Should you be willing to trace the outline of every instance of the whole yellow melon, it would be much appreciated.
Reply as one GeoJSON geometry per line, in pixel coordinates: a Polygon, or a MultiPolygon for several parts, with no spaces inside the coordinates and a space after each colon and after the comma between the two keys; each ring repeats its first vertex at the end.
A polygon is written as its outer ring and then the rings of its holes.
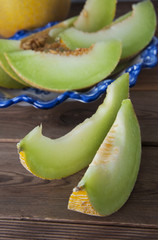
{"type": "Polygon", "coordinates": [[[69,10],[70,4],[70,0],[0,0],[0,35],[4,37],[9,37],[13,35],[16,31],[23,29],[32,29],[38,27],[40,27],[51,21],[59,21],[64,19],[67,15],[69,10]]]}

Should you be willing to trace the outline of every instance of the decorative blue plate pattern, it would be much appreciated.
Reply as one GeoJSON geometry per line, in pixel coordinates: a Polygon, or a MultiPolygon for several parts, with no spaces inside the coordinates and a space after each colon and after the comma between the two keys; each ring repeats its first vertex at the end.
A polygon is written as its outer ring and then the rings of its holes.
{"type": "MultiPolygon", "coordinates": [[[[106,90],[109,84],[110,84],[116,79],[107,79],[102,81],[97,84],[91,89],[85,92],[67,91],[61,94],[61,93],[43,91],[38,89],[31,88],[27,88],[22,90],[15,90],[0,88],[0,108],[6,108],[12,105],[23,102],[24,103],[30,104],[35,107],[41,109],[49,109],[54,107],[69,99],[77,101],[81,101],[85,103],[91,102],[99,98],[106,90]]],[[[153,68],[158,62],[158,38],[154,37],[152,41],[142,53],[135,59],[133,61],[130,67],[121,72],[122,73],[128,72],[130,77],[130,87],[132,87],[136,84],[138,76],[140,72],[143,68],[153,68]]],[[[31,34],[52,26],[57,23],[48,23],[45,27],[37,29],[31,32],[26,30],[17,32],[14,36],[9,39],[18,40],[31,34]]]]}

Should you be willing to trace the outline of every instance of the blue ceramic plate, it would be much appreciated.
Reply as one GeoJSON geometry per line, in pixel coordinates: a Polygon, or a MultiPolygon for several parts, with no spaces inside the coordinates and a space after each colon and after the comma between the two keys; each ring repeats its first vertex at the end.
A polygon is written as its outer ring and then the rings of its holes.
{"type": "MultiPolygon", "coordinates": [[[[71,91],[67,91],[61,94],[61,93],[43,91],[38,89],[32,88],[28,88],[21,90],[15,90],[0,88],[0,108],[6,108],[12,105],[19,103],[23,105],[27,105],[29,104],[37,108],[42,109],[50,109],[67,100],[81,101],[87,103],[95,100],[99,98],[106,90],[108,85],[112,83],[116,79],[114,78],[104,80],[97,84],[91,89],[84,92],[71,91]]],[[[132,87],[136,84],[138,75],[143,68],[151,68],[155,67],[158,61],[158,56],[157,58],[158,50],[158,38],[154,37],[152,41],[142,53],[133,60],[128,67],[121,72],[122,73],[128,72],[130,76],[130,87],[132,87]]],[[[48,23],[45,27],[37,29],[31,32],[29,31],[20,31],[15,34],[11,39],[18,40],[27,36],[33,33],[38,32],[42,30],[52,26],[57,23],[48,23]]]]}

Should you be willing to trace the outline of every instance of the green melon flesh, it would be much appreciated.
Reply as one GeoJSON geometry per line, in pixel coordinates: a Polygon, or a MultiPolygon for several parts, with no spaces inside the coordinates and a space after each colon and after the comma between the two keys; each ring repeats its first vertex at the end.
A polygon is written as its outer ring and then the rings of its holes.
{"type": "Polygon", "coordinates": [[[119,61],[121,53],[121,45],[119,41],[113,40],[114,41],[100,42],[95,44],[88,50],[86,49],[81,55],[79,54],[74,55],[65,53],[61,54],[55,53],[36,52],[31,50],[25,51],[21,51],[10,53],[6,53],[6,55],[8,62],[12,68],[19,76],[21,78],[29,84],[35,87],[47,90],[62,91],[68,90],[81,89],[86,88],[95,84],[103,79],[109,75],[115,68],[119,61]]]}
{"type": "Polygon", "coordinates": [[[21,42],[22,43],[26,42],[27,40],[35,38],[37,39],[39,37],[47,35],[48,36],[52,37],[54,40],[54,37],[57,35],[53,32],[58,33],[62,31],[60,30],[64,30],[69,27],[73,26],[73,24],[77,18],[77,16],[74,17],[72,17],[65,20],[61,22],[60,23],[46,29],[36,33],[32,34],[31,35],[27,37],[22,39],[21,42]]]}
{"type": "Polygon", "coordinates": [[[24,86],[28,86],[29,85],[25,83],[12,69],[9,65],[4,55],[4,51],[5,52],[20,51],[21,50],[20,47],[20,41],[14,40],[0,39],[0,65],[5,72],[12,78],[18,82],[24,85],[24,86]]]}
{"type": "MultiPolygon", "coordinates": [[[[72,26],[73,22],[75,21],[77,17],[73,17],[71,18],[66,20],[54,26],[40,32],[33,34],[30,36],[25,38],[20,41],[14,40],[0,39],[0,65],[5,72],[13,79],[22,84],[25,86],[29,86],[29,84],[28,84],[21,79],[12,69],[9,65],[4,55],[4,52],[9,52],[20,51],[22,50],[20,46],[21,44],[22,43],[27,41],[31,38],[37,38],[46,34],[48,35],[49,40],[53,41],[56,36],[66,28],[70,26],[72,26]]],[[[14,84],[18,87],[20,85],[18,84],[14,84]]]]}
{"type": "Polygon", "coordinates": [[[122,59],[131,57],[135,55],[143,49],[151,40],[154,35],[156,27],[156,14],[152,2],[148,0],[133,5],[133,11],[132,11],[118,19],[112,24],[95,33],[86,33],[78,30],[74,28],[69,28],[59,35],[63,42],[69,47],[73,49],[84,47],[89,47],[93,43],[100,41],[103,41],[111,39],[117,39],[121,41],[123,46],[122,56],[121,57],[122,59]]]}
{"type": "MultiPolygon", "coordinates": [[[[22,139],[18,145],[18,149],[20,153],[24,151],[25,157],[25,162],[24,166],[35,175],[42,178],[47,179],[59,179],[71,175],[87,166],[92,160],[96,152],[112,125],[119,109],[121,105],[122,100],[128,98],[129,84],[129,74],[124,74],[110,85],[107,90],[107,94],[105,99],[103,103],[96,112],[91,118],[87,119],[76,127],[70,132],[64,136],[60,138],[53,140],[49,138],[42,135],[41,131],[41,127],[37,127],[33,130],[23,139],[22,139]]],[[[23,159],[21,159],[23,164],[23,159]]]]}
{"type": "Polygon", "coordinates": [[[140,129],[131,101],[128,99],[124,100],[113,125],[106,137],[92,162],[86,172],[83,178],[78,185],[79,189],[85,189],[88,194],[88,197],[95,211],[99,213],[102,216],[106,216],[111,214],[118,210],[126,202],[132,191],[138,174],[140,164],[141,154],[141,142],[140,129]]]}
{"type": "Polygon", "coordinates": [[[24,88],[24,85],[23,85],[19,83],[13,79],[0,67],[0,87],[15,89],[20,89],[24,88]]]}
{"type": "Polygon", "coordinates": [[[116,7],[116,0],[87,0],[84,6],[84,7],[76,21],[74,23],[74,27],[80,30],[87,32],[94,32],[100,29],[109,24],[113,21],[115,15],[116,7]]]}

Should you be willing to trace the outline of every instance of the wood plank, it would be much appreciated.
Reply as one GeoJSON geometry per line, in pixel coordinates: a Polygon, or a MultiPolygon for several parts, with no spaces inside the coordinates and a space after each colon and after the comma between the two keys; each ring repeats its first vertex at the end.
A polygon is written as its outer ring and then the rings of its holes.
{"type": "Polygon", "coordinates": [[[130,89],[133,91],[158,91],[158,64],[157,66],[151,69],[142,69],[142,70],[139,75],[137,81],[136,85],[132,88],[130,89]]]}
{"type": "Polygon", "coordinates": [[[31,106],[27,107],[15,106],[5,109],[0,109],[0,139],[5,141],[5,139],[11,139],[12,140],[21,138],[36,126],[42,123],[45,134],[50,137],[56,138],[63,135],[69,131],[74,127],[81,122],[86,118],[91,116],[94,113],[98,106],[102,101],[100,98],[97,102],[88,104],[84,104],[79,102],[66,102],[52,109],[48,110],[43,110],[37,109],[31,106]]]}
{"type": "MultiPolygon", "coordinates": [[[[41,110],[30,107],[13,106],[9,108],[5,109],[0,109],[0,141],[3,142],[7,141],[16,142],[23,137],[36,126],[42,123],[43,125],[43,131],[44,135],[52,138],[56,138],[61,136],[65,134],[85,119],[91,116],[95,112],[97,108],[102,102],[105,96],[104,96],[95,102],[87,104],[82,103],[78,102],[68,102],[64,103],[57,107],[53,109],[47,110],[41,110]]],[[[158,91],[131,91],[130,93],[134,106],[137,115],[139,120],[142,132],[142,138],[143,144],[151,144],[158,145],[158,126],[157,122],[158,118],[158,109],[157,107],[158,91]]]]}
{"type": "Polygon", "coordinates": [[[0,143],[0,190],[1,194],[0,201],[0,219],[11,219],[46,220],[60,221],[64,220],[81,223],[102,224],[109,224],[118,225],[123,224],[127,226],[133,225],[138,227],[148,225],[148,227],[158,227],[158,193],[157,189],[158,183],[158,174],[157,176],[158,163],[157,159],[158,153],[158,147],[143,147],[142,160],[139,175],[134,189],[127,203],[116,213],[108,217],[93,217],[67,210],[67,206],[68,200],[73,188],[75,187],[82,177],[85,171],[85,169],[74,175],[64,179],[51,181],[40,179],[34,176],[23,168],[19,161],[15,143],[0,143]]]}
{"type": "Polygon", "coordinates": [[[74,239],[83,240],[87,239],[94,240],[99,240],[104,239],[111,240],[109,239],[118,240],[125,240],[134,239],[141,240],[148,239],[152,240],[158,239],[158,229],[151,228],[145,227],[147,228],[133,227],[135,226],[130,227],[124,226],[115,226],[86,224],[79,224],[63,222],[52,222],[48,221],[42,222],[29,221],[5,220],[0,220],[0,239],[6,240],[11,239],[21,240],[28,239],[38,240],[61,239],[67,240],[74,239]]]}
{"type": "Polygon", "coordinates": [[[157,125],[158,119],[158,94],[157,96],[158,92],[156,91],[131,91],[130,93],[130,97],[133,103],[135,110],[137,116],[139,121],[141,130],[142,140],[143,145],[153,145],[158,146],[158,123],[157,125]]]}

